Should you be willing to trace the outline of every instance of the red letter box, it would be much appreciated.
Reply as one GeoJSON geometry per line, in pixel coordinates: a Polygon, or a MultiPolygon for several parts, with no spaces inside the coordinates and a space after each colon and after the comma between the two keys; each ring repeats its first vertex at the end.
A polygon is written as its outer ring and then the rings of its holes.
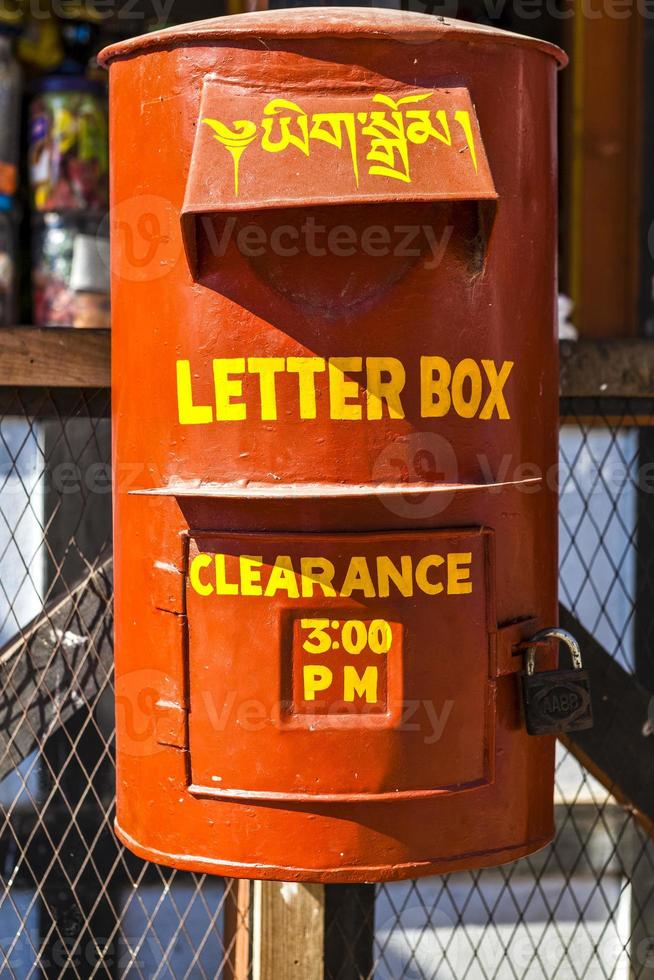
{"type": "Polygon", "coordinates": [[[225,17],[114,45],[103,57],[111,65],[118,835],[136,854],[174,867],[239,876],[344,882],[401,878],[506,862],[543,846],[553,836],[553,739],[528,737],[520,704],[521,643],[556,620],[557,347],[555,313],[555,76],[562,52],[538,41],[409,12],[317,9],[225,17]]]}

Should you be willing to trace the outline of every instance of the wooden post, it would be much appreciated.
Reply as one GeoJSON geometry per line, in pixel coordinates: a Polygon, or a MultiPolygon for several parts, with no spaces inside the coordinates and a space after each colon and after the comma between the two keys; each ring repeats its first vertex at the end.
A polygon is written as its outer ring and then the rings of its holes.
{"type": "Polygon", "coordinates": [[[322,885],[293,882],[267,882],[257,881],[253,883],[252,952],[252,980],[323,980],[324,968],[324,927],[325,889],[322,885]]]}
{"type": "Polygon", "coordinates": [[[376,886],[364,884],[322,886],[258,882],[227,879],[223,918],[224,980],[252,980],[274,978],[311,980],[315,977],[321,980],[370,980],[374,971],[374,923],[376,886]]]}
{"type": "Polygon", "coordinates": [[[250,976],[251,901],[252,882],[248,880],[226,879],[225,884],[226,889],[223,922],[223,945],[225,952],[225,961],[222,975],[225,980],[249,980],[250,976]]]}

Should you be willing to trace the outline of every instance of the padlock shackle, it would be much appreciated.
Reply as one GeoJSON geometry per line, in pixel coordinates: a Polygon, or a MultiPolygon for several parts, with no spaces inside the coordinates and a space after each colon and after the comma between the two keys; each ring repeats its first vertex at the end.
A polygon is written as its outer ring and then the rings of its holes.
{"type": "Polygon", "coordinates": [[[563,628],[557,627],[549,627],[539,631],[528,641],[530,645],[526,654],[526,673],[531,676],[535,671],[536,645],[546,640],[555,639],[566,644],[571,653],[572,663],[575,670],[583,670],[581,650],[578,642],[572,634],[563,628]]]}

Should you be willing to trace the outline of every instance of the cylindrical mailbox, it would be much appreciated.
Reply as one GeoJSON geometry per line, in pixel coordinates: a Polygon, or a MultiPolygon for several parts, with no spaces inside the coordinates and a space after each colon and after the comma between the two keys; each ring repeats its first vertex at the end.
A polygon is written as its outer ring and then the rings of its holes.
{"type": "Polygon", "coordinates": [[[545,845],[553,834],[553,739],[528,736],[519,695],[524,642],[557,619],[557,347],[555,312],[555,75],[563,54],[546,43],[440,18],[390,11],[316,8],[221,18],[136,39],[105,51],[111,70],[118,836],[136,854],[175,867],[238,876],[343,882],[402,878],[507,862],[545,845]]]}

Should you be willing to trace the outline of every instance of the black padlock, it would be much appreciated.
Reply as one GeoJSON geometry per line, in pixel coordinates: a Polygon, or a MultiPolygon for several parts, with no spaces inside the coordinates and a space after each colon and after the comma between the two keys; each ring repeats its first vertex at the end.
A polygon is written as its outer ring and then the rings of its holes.
{"type": "Polygon", "coordinates": [[[584,730],[592,727],[593,721],[589,673],[583,667],[580,648],[575,638],[568,631],[558,628],[549,628],[541,631],[531,638],[526,655],[526,666],[521,676],[525,718],[527,730],[530,735],[556,734],[584,730]],[[548,639],[558,639],[567,645],[571,653],[573,669],[535,672],[536,645],[548,639]]]}

